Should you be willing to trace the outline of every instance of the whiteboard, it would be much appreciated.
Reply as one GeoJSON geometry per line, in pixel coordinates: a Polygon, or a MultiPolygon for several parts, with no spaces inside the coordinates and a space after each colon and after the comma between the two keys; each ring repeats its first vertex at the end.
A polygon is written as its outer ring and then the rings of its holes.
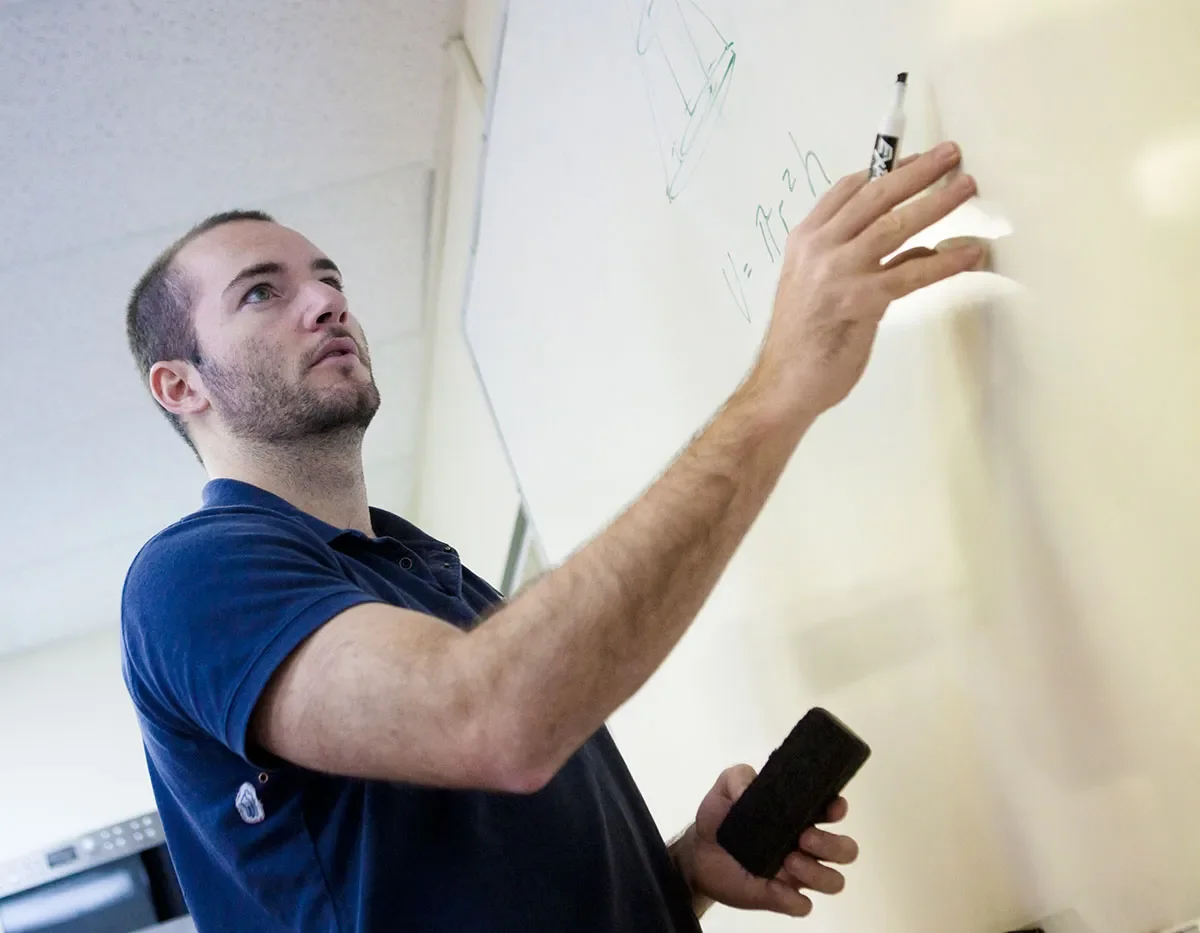
{"type": "Polygon", "coordinates": [[[733,389],[752,359],[766,324],[786,226],[797,221],[839,174],[864,166],[894,75],[916,57],[917,31],[904,4],[686,3],[657,6],[691,14],[646,22],[644,1],[611,0],[593,4],[515,3],[509,7],[501,64],[491,105],[481,216],[465,330],[540,537],[550,555],[559,559],[631,501],[733,389]],[[879,28],[863,33],[855,24],[873,16],[879,28]],[[754,29],[753,23],[781,23],[783,28],[754,29]],[[855,37],[853,44],[836,41],[839,31],[855,37]]]}
{"type": "MultiPolygon", "coordinates": [[[[1189,567],[1200,547],[1200,369],[1192,362],[1200,333],[1192,269],[1200,238],[1200,10],[1192,0],[658,1],[647,23],[647,0],[511,0],[491,98],[478,226],[463,326],[538,537],[552,561],[564,559],[637,497],[723,401],[751,364],[767,323],[784,233],[838,176],[862,168],[896,71],[911,73],[908,151],[956,138],[984,196],[937,232],[997,235],[996,276],[966,275],[892,305],[863,383],[812,430],[693,630],[649,684],[612,723],[663,832],[679,829],[721,766],[761,759],[809,703],[827,703],[872,741],[874,757],[855,784],[853,826],[865,848],[848,890],[805,923],[818,929],[1008,929],[1041,919],[1051,930],[1153,930],[1200,913],[1200,787],[1180,777],[1199,771],[1200,641],[1193,634],[1200,579],[1189,567]]],[[[707,929],[773,929],[770,919],[715,913],[707,929]]]]}

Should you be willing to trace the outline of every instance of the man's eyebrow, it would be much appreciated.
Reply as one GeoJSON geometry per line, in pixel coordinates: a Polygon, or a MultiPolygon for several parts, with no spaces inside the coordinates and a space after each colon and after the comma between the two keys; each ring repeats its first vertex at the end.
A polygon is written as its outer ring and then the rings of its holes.
{"type": "Polygon", "coordinates": [[[227,294],[240,284],[252,279],[270,275],[281,275],[285,270],[281,263],[270,261],[256,264],[245,268],[226,286],[223,294],[227,294]]]}
{"type": "MultiPolygon", "coordinates": [[[[283,274],[286,270],[282,264],[274,261],[269,261],[256,264],[243,269],[226,287],[223,294],[227,294],[240,284],[252,279],[266,276],[283,274]]],[[[341,276],[341,271],[333,260],[326,258],[319,258],[312,261],[311,266],[312,271],[331,271],[341,276]]]]}

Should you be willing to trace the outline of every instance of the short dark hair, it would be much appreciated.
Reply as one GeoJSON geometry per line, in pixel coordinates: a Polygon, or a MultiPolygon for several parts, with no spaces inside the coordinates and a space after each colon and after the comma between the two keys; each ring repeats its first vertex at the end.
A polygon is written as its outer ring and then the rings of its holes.
{"type": "MultiPolygon", "coordinates": [[[[128,343],[143,380],[147,380],[152,367],[159,361],[184,360],[199,363],[199,351],[192,313],[192,295],[185,277],[175,264],[179,252],[198,237],[218,227],[237,221],[276,222],[272,216],[260,210],[233,210],[212,215],[197,224],[165,250],[144,273],[132,291],[126,314],[126,331],[128,343]]],[[[198,452],[181,419],[157,405],[162,410],[172,425],[194,452],[198,452]]]]}

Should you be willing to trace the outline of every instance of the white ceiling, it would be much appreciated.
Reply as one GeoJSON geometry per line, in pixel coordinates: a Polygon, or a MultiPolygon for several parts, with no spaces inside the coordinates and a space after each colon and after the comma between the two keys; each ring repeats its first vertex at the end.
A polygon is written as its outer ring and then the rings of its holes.
{"type": "Polygon", "coordinates": [[[0,430],[4,451],[0,461],[0,654],[116,622],[123,576],[134,553],[157,530],[196,507],[204,477],[190,452],[148,400],[124,343],[124,302],[135,280],[162,248],[204,215],[235,207],[267,209],[333,256],[345,272],[352,307],[366,329],[384,402],[366,443],[368,481],[374,503],[402,511],[409,503],[426,350],[422,306],[435,143],[443,97],[443,45],[461,24],[461,0],[211,0],[185,3],[148,0],[0,0],[0,179],[0,313],[9,326],[0,354],[0,430]]]}

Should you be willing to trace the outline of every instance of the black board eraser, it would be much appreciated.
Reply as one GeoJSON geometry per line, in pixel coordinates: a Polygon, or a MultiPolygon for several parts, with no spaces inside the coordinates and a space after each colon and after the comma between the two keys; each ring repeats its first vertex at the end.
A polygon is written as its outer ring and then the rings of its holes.
{"type": "Polygon", "coordinates": [[[816,706],[803,716],[779,747],[773,751],[757,776],[732,806],[717,831],[717,840],[749,873],[769,879],[779,872],[787,855],[798,848],[800,834],[808,827],[824,819],[826,811],[871,754],[869,746],[827,710],[816,706]]]}

